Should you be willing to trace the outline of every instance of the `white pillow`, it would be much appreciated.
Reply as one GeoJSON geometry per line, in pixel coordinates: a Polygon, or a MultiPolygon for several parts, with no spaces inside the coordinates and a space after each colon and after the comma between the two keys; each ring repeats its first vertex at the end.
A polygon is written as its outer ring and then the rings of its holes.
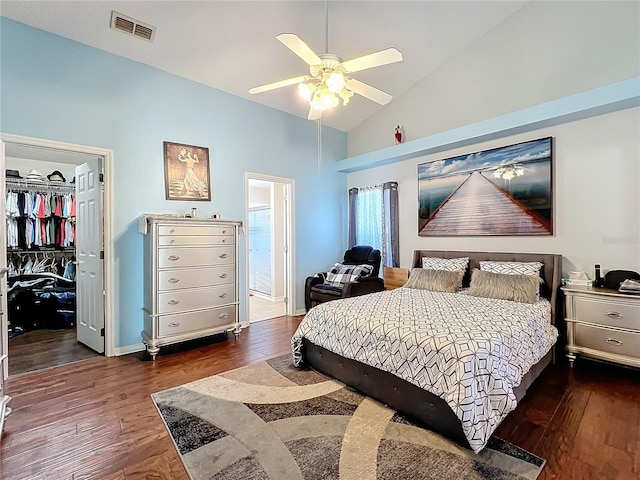
{"type": "Polygon", "coordinates": [[[510,262],[488,261],[480,261],[479,263],[481,271],[486,271],[494,273],[513,275],[519,275],[540,276],[540,272],[544,264],[540,262],[510,262]]]}
{"type": "Polygon", "coordinates": [[[428,257],[422,257],[422,268],[427,269],[435,270],[456,271],[466,271],[469,261],[469,257],[453,258],[452,259],[428,257]]]}

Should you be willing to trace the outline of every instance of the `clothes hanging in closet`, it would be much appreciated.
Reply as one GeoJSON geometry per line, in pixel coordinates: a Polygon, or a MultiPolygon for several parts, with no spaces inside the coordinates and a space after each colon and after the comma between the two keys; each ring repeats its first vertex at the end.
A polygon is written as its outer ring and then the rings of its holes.
{"type": "Polygon", "coordinates": [[[31,249],[35,247],[66,248],[75,246],[75,224],[76,206],[75,195],[70,193],[46,193],[25,191],[7,190],[6,201],[7,248],[31,249]]]}

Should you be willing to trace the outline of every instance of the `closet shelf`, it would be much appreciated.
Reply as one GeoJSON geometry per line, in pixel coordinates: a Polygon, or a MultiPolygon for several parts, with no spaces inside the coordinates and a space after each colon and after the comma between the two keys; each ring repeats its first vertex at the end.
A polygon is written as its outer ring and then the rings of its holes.
{"type": "Polygon", "coordinates": [[[75,193],[75,184],[70,185],[47,181],[38,182],[34,182],[23,179],[7,178],[5,180],[7,189],[14,190],[19,190],[33,192],[45,192],[68,193],[75,193]]]}
{"type": "Polygon", "coordinates": [[[7,254],[15,253],[18,254],[41,253],[49,253],[47,254],[56,253],[75,253],[75,247],[55,248],[26,249],[16,249],[8,247],[7,250],[7,254]]]}

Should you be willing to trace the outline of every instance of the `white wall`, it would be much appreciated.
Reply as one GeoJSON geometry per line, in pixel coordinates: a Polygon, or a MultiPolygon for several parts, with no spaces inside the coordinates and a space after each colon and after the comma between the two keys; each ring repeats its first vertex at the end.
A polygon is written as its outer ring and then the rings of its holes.
{"type": "Polygon", "coordinates": [[[393,101],[377,114],[349,133],[348,140],[349,157],[391,146],[394,142],[393,132],[397,123],[403,126],[408,141],[501,115],[640,75],[640,1],[611,1],[545,2],[535,1],[529,3],[478,41],[393,101]]]}
{"type": "Polygon", "coordinates": [[[578,270],[586,271],[592,279],[594,263],[601,263],[604,272],[613,269],[640,270],[640,107],[617,112],[449,151],[349,174],[348,187],[367,185],[395,180],[399,182],[400,237],[401,267],[410,267],[413,249],[473,250],[478,251],[510,251],[544,253],[559,253],[564,256],[563,271],[578,270]],[[418,237],[418,203],[417,164],[543,137],[554,136],[554,213],[555,235],[546,237],[418,237]]]}

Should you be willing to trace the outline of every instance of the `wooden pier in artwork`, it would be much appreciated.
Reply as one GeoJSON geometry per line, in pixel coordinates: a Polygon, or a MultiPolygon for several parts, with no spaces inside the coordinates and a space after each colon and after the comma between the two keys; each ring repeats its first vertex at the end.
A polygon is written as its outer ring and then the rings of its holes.
{"type": "Polygon", "coordinates": [[[547,235],[551,233],[549,227],[542,221],[527,211],[523,205],[479,172],[475,170],[462,184],[433,214],[419,232],[419,236],[484,235],[547,235]]]}

